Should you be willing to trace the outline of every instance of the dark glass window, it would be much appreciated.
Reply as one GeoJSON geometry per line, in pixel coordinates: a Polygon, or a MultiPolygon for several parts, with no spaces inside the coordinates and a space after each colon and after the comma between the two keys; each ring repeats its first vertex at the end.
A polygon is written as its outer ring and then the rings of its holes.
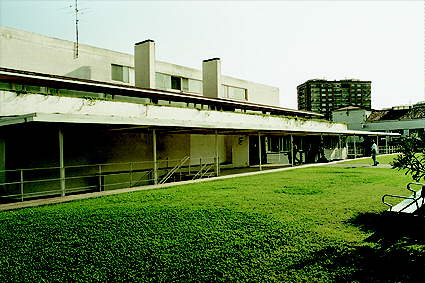
{"type": "Polygon", "coordinates": [[[172,76],[171,79],[171,88],[177,90],[181,90],[181,79],[180,77],[176,77],[172,76]]]}

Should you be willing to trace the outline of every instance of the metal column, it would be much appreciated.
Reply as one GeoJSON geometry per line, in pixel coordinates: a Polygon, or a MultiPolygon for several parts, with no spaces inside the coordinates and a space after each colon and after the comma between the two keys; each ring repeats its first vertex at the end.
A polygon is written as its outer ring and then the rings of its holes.
{"type": "Polygon", "coordinates": [[[218,133],[216,129],[215,134],[215,155],[216,171],[216,176],[219,176],[219,169],[220,171],[219,164],[219,158],[218,147],[219,149],[218,142],[218,133]]]}
{"type": "Polygon", "coordinates": [[[388,136],[385,137],[385,142],[386,154],[389,154],[388,145],[388,136]]]}
{"type": "Polygon", "coordinates": [[[354,157],[356,160],[357,156],[356,141],[356,136],[354,136],[354,157]]]}
{"type": "Polygon", "coordinates": [[[153,152],[153,170],[154,184],[157,184],[158,182],[157,157],[157,151],[156,134],[156,130],[154,129],[152,130],[152,134],[153,152]]]}
{"type": "Polygon", "coordinates": [[[342,136],[338,135],[338,150],[339,148],[338,152],[339,150],[340,159],[342,159],[342,154],[341,141],[341,137],[342,136]]]}
{"type": "Polygon", "coordinates": [[[259,131],[258,133],[258,145],[259,149],[258,147],[259,159],[259,168],[261,172],[262,169],[262,163],[261,156],[262,158],[261,146],[261,136],[259,131]]]}
{"type": "Polygon", "coordinates": [[[291,166],[294,166],[294,154],[293,139],[293,135],[290,135],[291,149],[291,166]]]}
{"type": "Polygon", "coordinates": [[[64,158],[63,137],[63,134],[62,129],[59,128],[58,132],[59,136],[59,156],[60,174],[60,179],[61,195],[64,196],[65,196],[65,177],[64,158]]]}

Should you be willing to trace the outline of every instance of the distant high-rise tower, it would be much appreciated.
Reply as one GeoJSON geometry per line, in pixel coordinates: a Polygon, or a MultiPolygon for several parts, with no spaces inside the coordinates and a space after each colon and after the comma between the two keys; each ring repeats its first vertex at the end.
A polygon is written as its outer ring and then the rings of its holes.
{"type": "Polygon", "coordinates": [[[371,110],[371,81],[363,81],[351,79],[335,81],[330,81],[319,79],[312,80],[309,80],[297,87],[298,105],[298,110],[306,110],[324,114],[326,119],[331,120],[332,118],[332,111],[343,107],[352,106],[356,106],[367,110],[371,110]]]}

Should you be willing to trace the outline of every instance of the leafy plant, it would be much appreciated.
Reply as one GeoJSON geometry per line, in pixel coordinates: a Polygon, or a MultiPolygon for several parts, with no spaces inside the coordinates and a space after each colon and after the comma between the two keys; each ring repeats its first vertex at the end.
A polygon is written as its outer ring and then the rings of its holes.
{"type": "Polygon", "coordinates": [[[419,182],[420,180],[425,178],[425,134],[419,135],[414,135],[402,138],[400,142],[401,150],[401,154],[396,157],[393,162],[392,165],[394,169],[402,170],[406,170],[405,173],[406,175],[410,174],[414,180],[419,182]]]}

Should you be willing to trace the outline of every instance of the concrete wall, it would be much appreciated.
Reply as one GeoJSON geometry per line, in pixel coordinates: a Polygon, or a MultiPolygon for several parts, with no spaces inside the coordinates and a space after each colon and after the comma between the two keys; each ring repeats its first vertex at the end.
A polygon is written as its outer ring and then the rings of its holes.
{"type": "Polygon", "coordinates": [[[247,114],[243,113],[205,110],[167,106],[153,105],[97,100],[90,100],[81,98],[50,96],[35,94],[19,94],[9,91],[0,91],[0,116],[11,116],[38,113],[33,119],[39,121],[43,120],[79,123],[89,123],[166,126],[195,127],[217,129],[229,129],[295,131],[310,131],[325,132],[346,130],[346,125],[321,121],[297,119],[277,116],[269,116],[258,114],[247,114]]]}
{"type": "Polygon", "coordinates": [[[180,160],[186,156],[189,156],[190,152],[191,143],[191,139],[190,135],[186,134],[159,134],[157,138],[157,145],[158,155],[157,159],[160,160],[170,159],[171,160],[180,160]]]}
{"type": "MultiPolygon", "coordinates": [[[[122,53],[83,44],[79,44],[79,57],[74,60],[74,43],[70,41],[53,38],[29,32],[4,27],[0,27],[0,66],[8,68],[39,72],[43,73],[68,76],[78,78],[117,83],[129,85],[135,85],[134,55],[122,53]],[[121,65],[129,68],[129,83],[111,80],[111,64],[121,65]]],[[[221,83],[232,86],[247,89],[248,101],[255,103],[270,105],[279,106],[279,92],[278,88],[255,83],[227,76],[221,75],[221,83]]],[[[155,72],[192,79],[202,80],[202,71],[200,70],[159,61],[155,61],[155,72]]],[[[134,43],[130,42],[127,44],[131,45],[134,43]]]]}
{"type": "MultiPolygon", "coordinates": [[[[107,82],[115,82],[111,80],[111,64],[116,64],[131,67],[134,65],[133,56],[122,53],[94,47],[82,44],[79,45],[79,57],[74,60],[74,42],[53,38],[15,29],[0,27],[0,66],[8,68],[19,69],[44,73],[68,76],[78,78],[95,80],[107,82]]],[[[134,85],[134,75],[130,79],[129,85],[134,85]]]]}
{"type": "Polygon", "coordinates": [[[342,123],[346,123],[348,127],[348,129],[353,130],[362,130],[364,126],[362,126],[365,122],[368,116],[370,115],[371,111],[363,110],[364,109],[360,109],[358,110],[340,111],[336,111],[332,112],[332,121],[335,122],[342,123]]]}
{"type": "Polygon", "coordinates": [[[404,130],[421,129],[425,129],[425,120],[421,119],[411,119],[409,120],[390,120],[382,121],[370,122],[365,124],[364,130],[371,131],[383,131],[383,132],[387,131],[404,130]]]}
{"type": "Polygon", "coordinates": [[[238,135],[236,136],[232,136],[232,161],[233,167],[244,167],[249,166],[249,136],[238,135]]]}
{"type": "MultiPolygon", "coordinates": [[[[190,156],[193,160],[192,161],[193,164],[199,164],[199,158],[203,159],[208,158],[208,162],[213,162],[214,160],[216,147],[215,146],[215,134],[208,135],[204,135],[194,134],[190,136],[190,156]]],[[[222,163],[226,161],[226,146],[223,135],[217,135],[219,161],[222,163]]]]}

